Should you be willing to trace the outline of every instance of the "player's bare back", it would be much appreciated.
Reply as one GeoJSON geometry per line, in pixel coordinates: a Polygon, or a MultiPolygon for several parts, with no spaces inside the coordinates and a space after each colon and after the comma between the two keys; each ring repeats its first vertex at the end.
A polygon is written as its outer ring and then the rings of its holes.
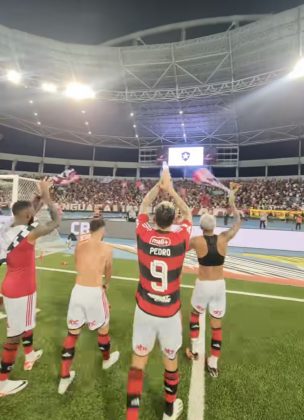
{"type": "Polygon", "coordinates": [[[111,246],[91,238],[81,242],[77,246],[75,252],[75,261],[77,274],[76,283],[83,286],[92,287],[102,286],[102,278],[105,273],[106,269],[112,265],[112,257],[111,246]]]}

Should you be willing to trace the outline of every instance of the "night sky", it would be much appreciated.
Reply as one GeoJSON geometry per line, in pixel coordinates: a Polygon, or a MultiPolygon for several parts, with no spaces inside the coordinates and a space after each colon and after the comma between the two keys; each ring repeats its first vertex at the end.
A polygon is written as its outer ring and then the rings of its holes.
{"type": "Polygon", "coordinates": [[[115,0],[0,0],[0,24],[35,34],[68,42],[95,44],[136,31],[165,24],[206,17],[212,17],[236,14],[276,13],[302,4],[304,0],[258,0],[252,1],[238,0],[115,0]]]}

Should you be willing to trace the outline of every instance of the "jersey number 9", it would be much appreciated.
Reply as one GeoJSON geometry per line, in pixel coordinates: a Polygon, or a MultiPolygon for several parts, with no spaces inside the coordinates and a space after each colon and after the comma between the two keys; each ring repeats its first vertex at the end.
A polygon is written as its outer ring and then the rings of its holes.
{"type": "Polygon", "coordinates": [[[163,261],[158,260],[154,260],[150,265],[150,271],[153,277],[161,280],[161,282],[151,282],[151,285],[154,290],[158,292],[164,292],[167,290],[168,286],[168,268],[167,264],[163,261]]]}

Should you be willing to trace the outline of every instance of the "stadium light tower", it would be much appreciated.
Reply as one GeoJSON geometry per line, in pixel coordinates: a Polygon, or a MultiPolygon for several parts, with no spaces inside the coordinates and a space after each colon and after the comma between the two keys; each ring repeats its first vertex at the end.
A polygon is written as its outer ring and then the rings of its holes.
{"type": "Polygon", "coordinates": [[[303,57],[299,59],[299,60],[294,67],[294,69],[290,72],[289,77],[292,79],[296,79],[304,77],[304,59],[303,57]]]}
{"type": "Polygon", "coordinates": [[[12,83],[16,84],[20,84],[20,83],[22,79],[22,74],[19,72],[15,70],[8,70],[7,73],[7,80],[11,82],[12,83]]]}
{"type": "Polygon", "coordinates": [[[72,82],[67,85],[65,92],[64,92],[66,96],[76,100],[94,99],[96,95],[92,88],[88,85],[83,84],[75,82],[72,82]]]}

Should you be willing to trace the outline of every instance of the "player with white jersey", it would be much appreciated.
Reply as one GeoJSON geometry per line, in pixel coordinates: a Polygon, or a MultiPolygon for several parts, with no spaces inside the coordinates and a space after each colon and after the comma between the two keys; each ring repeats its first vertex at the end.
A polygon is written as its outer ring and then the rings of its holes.
{"type": "Polygon", "coordinates": [[[59,219],[56,209],[50,198],[49,191],[51,184],[47,181],[40,182],[41,197],[35,201],[36,208],[30,201],[18,201],[13,204],[12,210],[14,218],[11,226],[2,233],[1,242],[1,251],[2,263],[6,261],[7,267],[6,274],[1,288],[4,306],[7,316],[7,338],[3,348],[0,371],[0,397],[17,393],[26,387],[28,382],[24,380],[9,380],[9,375],[15,362],[20,341],[22,340],[24,348],[25,357],[24,370],[31,370],[34,364],[42,356],[42,350],[37,351],[33,350],[33,330],[35,326],[36,306],[36,296],[35,241],[40,237],[48,234],[58,227],[59,219]],[[48,206],[52,221],[44,225],[37,225],[34,221],[34,215],[40,206],[39,200],[48,206]]]}
{"type": "Polygon", "coordinates": [[[149,355],[153,348],[157,339],[163,352],[165,395],[165,408],[163,419],[176,419],[182,414],[183,404],[181,400],[176,398],[179,380],[177,354],[182,344],[182,326],[180,310],[181,305],[180,296],[180,280],[185,254],[189,244],[192,222],[191,210],[175,191],[171,183],[169,171],[165,170],[161,179],[145,197],[139,211],[136,230],[140,279],[136,295],[136,305],[133,329],[133,353],[132,364],[128,375],[126,420],[135,420],[139,419],[139,410],[143,387],[144,371],[149,355]],[[155,229],[149,223],[148,210],[159,194],[161,190],[168,192],[181,212],[183,219],[179,228],[175,231],[171,229],[175,218],[175,209],[173,204],[165,201],[160,203],[155,210],[155,229]]]}
{"type": "Polygon", "coordinates": [[[75,377],[75,371],[71,371],[71,367],[74,357],[76,344],[82,328],[86,324],[91,331],[98,331],[98,345],[103,357],[103,369],[107,369],[117,362],[120,355],[118,351],[110,353],[110,347],[109,324],[110,317],[108,300],[105,291],[108,289],[112,273],[112,248],[107,244],[102,242],[105,232],[105,223],[103,219],[94,219],[90,224],[90,238],[79,242],[75,251],[75,261],[77,273],[76,279],[76,283],[72,291],[67,316],[68,334],[64,341],[62,353],[61,371],[60,373],[61,377],[58,389],[59,394],[64,394],[75,377]],[[103,276],[105,276],[105,283],[103,286],[103,276]]]}
{"type": "Polygon", "coordinates": [[[203,234],[202,236],[193,237],[190,242],[190,248],[194,249],[197,255],[199,266],[198,276],[192,296],[191,303],[193,307],[190,318],[190,334],[192,349],[187,349],[187,354],[189,358],[197,358],[199,351],[198,347],[200,327],[199,320],[199,316],[209,308],[211,328],[212,332],[211,347],[211,356],[206,359],[206,366],[208,371],[212,377],[218,377],[218,360],[221,352],[222,338],[222,318],[224,317],[226,309],[226,293],[224,275],[224,264],[228,243],[239,231],[241,224],[241,220],[240,215],[233,202],[232,205],[233,214],[236,219],[235,223],[232,228],[217,235],[213,234],[216,226],[216,220],[214,216],[209,214],[205,214],[201,217],[200,224],[203,234]]]}

